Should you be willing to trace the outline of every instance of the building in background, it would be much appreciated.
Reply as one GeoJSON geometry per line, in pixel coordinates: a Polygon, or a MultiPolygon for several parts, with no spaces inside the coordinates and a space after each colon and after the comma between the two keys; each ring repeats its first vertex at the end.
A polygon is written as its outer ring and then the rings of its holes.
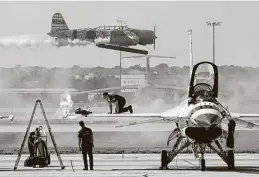
{"type": "MultiPolygon", "coordinates": [[[[146,80],[146,75],[144,74],[128,74],[124,75],[121,75],[121,82],[121,86],[134,85],[141,85],[145,84],[146,80]]],[[[122,89],[121,92],[135,92],[138,90],[136,89],[122,89]]],[[[119,75],[115,75],[116,78],[119,78],[120,77],[119,75]]]]}

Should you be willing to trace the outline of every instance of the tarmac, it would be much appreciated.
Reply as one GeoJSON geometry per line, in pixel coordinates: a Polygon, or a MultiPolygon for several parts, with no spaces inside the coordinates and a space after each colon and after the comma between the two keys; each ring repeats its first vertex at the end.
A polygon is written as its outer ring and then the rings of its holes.
{"type": "Polygon", "coordinates": [[[174,176],[181,177],[200,176],[198,177],[209,176],[213,177],[230,176],[232,177],[237,176],[243,177],[250,176],[259,176],[259,154],[235,154],[235,160],[236,169],[233,171],[228,171],[227,166],[216,154],[205,154],[206,164],[206,171],[204,172],[200,171],[199,160],[194,158],[192,154],[180,154],[169,164],[169,170],[157,170],[160,166],[160,154],[98,154],[94,155],[94,171],[83,171],[83,162],[81,154],[61,154],[62,161],[65,166],[65,170],[61,170],[60,164],[56,155],[54,154],[51,155],[51,163],[49,167],[41,168],[24,167],[23,164],[28,155],[23,153],[19,164],[17,170],[13,170],[17,156],[18,155],[0,155],[0,176],[21,176],[25,177],[40,176],[71,176],[112,177],[119,176],[124,177],[165,177],[174,176]]]}

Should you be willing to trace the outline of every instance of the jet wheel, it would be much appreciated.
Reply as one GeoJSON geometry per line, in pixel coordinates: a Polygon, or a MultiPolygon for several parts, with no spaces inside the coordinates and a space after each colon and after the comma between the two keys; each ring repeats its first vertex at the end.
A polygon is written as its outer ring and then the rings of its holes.
{"type": "Polygon", "coordinates": [[[201,171],[205,171],[206,166],[205,161],[205,159],[201,159],[201,171]]]}
{"type": "Polygon", "coordinates": [[[160,169],[164,170],[168,169],[167,164],[167,151],[165,150],[163,150],[161,154],[161,165],[160,169]]]}
{"type": "Polygon", "coordinates": [[[227,155],[227,160],[228,170],[233,170],[235,168],[234,161],[235,161],[234,158],[234,151],[232,150],[228,150],[227,155]]]}
{"type": "Polygon", "coordinates": [[[234,148],[234,136],[235,128],[236,124],[234,120],[230,120],[228,126],[228,135],[226,144],[228,148],[234,148]]]}

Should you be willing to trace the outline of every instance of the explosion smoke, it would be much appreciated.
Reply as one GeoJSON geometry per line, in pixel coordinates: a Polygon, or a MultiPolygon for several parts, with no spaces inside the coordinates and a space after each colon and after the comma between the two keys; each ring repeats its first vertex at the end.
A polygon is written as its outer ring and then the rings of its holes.
{"type": "Polygon", "coordinates": [[[60,102],[60,117],[59,117],[60,119],[63,118],[67,117],[72,109],[73,105],[73,100],[72,102],[71,96],[69,92],[70,91],[66,91],[61,95],[60,102]]]}

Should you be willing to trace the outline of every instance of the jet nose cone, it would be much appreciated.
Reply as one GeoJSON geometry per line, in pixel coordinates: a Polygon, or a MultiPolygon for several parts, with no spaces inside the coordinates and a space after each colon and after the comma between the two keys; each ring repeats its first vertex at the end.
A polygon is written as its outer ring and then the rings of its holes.
{"type": "Polygon", "coordinates": [[[217,120],[220,118],[216,115],[214,114],[207,114],[206,116],[205,114],[204,123],[207,124],[209,126],[214,125],[212,124],[217,124],[217,120]]]}
{"type": "Polygon", "coordinates": [[[202,109],[204,110],[200,110],[195,113],[192,117],[198,125],[208,127],[212,126],[217,125],[220,123],[221,114],[216,110],[212,109],[202,109]]]}

